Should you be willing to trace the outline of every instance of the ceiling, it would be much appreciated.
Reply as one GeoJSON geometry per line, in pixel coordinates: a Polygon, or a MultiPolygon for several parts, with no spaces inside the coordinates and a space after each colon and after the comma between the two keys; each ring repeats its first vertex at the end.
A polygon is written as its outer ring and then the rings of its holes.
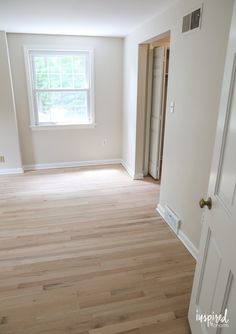
{"type": "Polygon", "coordinates": [[[80,35],[109,36],[125,36],[139,26],[159,13],[167,9],[176,0],[0,0],[0,29],[9,32],[28,33],[63,34],[80,35]]]}

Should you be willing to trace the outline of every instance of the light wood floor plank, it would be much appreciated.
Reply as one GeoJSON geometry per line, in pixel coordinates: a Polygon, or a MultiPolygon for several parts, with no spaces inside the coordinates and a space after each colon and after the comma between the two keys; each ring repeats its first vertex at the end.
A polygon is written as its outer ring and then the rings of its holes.
{"type": "Polygon", "coordinates": [[[195,265],[195,261],[158,214],[155,209],[159,194],[159,184],[148,177],[141,181],[133,181],[121,166],[107,166],[86,168],[28,172],[23,175],[1,176],[0,181],[0,334],[162,334],[190,334],[187,318],[187,314],[195,265]]]}

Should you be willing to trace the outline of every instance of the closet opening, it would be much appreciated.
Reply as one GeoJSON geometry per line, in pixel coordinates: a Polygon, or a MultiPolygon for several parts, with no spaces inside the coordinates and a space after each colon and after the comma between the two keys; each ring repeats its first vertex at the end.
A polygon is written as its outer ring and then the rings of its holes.
{"type": "Polygon", "coordinates": [[[163,158],[164,138],[167,100],[168,82],[169,68],[170,46],[170,34],[163,38],[155,40],[148,45],[147,87],[146,104],[145,131],[144,163],[143,170],[144,176],[149,174],[156,180],[161,181],[163,158]]]}

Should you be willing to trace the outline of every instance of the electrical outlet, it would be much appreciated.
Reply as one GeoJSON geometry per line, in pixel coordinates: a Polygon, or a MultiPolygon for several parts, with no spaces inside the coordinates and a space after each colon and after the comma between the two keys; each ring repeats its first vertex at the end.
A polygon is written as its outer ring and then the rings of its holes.
{"type": "Polygon", "coordinates": [[[5,157],[4,156],[0,156],[0,163],[5,163],[5,157]]]}

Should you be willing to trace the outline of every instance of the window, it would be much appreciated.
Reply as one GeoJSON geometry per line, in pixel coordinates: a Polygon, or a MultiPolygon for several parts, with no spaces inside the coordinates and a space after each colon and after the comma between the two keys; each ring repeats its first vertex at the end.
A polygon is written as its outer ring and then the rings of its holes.
{"type": "Polygon", "coordinates": [[[79,125],[94,124],[93,107],[92,76],[92,67],[91,52],[87,50],[85,51],[60,51],[38,50],[26,49],[29,93],[31,112],[31,126],[56,126],[79,125]]]}

